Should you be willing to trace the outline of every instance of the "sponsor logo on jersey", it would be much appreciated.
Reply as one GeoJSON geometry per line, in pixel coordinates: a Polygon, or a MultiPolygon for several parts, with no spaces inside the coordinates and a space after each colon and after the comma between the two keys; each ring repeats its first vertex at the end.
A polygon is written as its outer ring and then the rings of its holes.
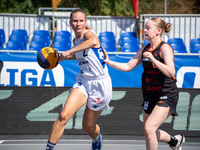
{"type": "Polygon", "coordinates": [[[82,58],[79,58],[78,61],[79,65],[82,65],[90,63],[86,60],[82,58]]]}
{"type": "Polygon", "coordinates": [[[92,71],[91,68],[85,68],[87,69],[82,69],[81,72],[81,74],[91,72],[92,71]]]}
{"type": "Polygon", "coordinates": [[[143,61],[149,61],[149,59],[147,58],[143,58],[143,61]]]}
{"type": "Polygon", "coordinates": [[[167,96],[161,96],[160,99],[167,99],[167,96]]]}
{"type": "Polygon", "coordinates": [[[160,102],[160,104],[165,102],[163,101],[158,101],[159,104],[160,102]]]}
{"type": "Polygon", "coordinates": [[[102,104],[101,99],[102,98],[97,98],[95,101],[95,103],[100,104],[102,104]]]}
{"type": "Polygon", "coordinates": [[[152,87],[148,86],[147,89],[147,91],[161,91],[162,89],[162,87],[160,86],[156,87],[152,87]]]}
{"type": "Polygon", "coordinates": [[[145,101],[144,104],[144,110],[147,110],[148,109],[149,101],[145,101]]]}
{"type": "Polygon", "coordinates": [[[156,51],[153,55],[156,57],[158,55],[158,51],[156,51]]]}

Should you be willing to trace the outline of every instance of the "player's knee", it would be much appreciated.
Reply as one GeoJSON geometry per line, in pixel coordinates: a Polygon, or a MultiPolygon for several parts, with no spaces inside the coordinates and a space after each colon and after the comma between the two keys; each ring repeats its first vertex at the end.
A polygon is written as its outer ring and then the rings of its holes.
{"type": "Polygon", "coordinates": [[[59,116],[59,121],[67,123],[71,116],[70,116],[66,113],[61,112],[59,116]]]}
{"type": "Polygon", "coordinates": [[[155,131],[153,127],[149,125],[146,124],[144,127],[144,132],[145,136],[149,137],[150,136],[155,133],[155,131]]]}
{"type": "Polygon", "coordinates": [[[85,132],[88,132],[92,129],[93,125],[85,124],[84,125],[83,123],[82,128],[85,132]]]}

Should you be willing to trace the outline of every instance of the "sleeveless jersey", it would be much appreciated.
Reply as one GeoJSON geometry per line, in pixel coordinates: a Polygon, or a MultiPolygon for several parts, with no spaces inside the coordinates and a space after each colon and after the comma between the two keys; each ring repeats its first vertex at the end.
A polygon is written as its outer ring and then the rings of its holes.
{"type": "MultiPolygon", "coordinates": [[[[143,70],[142,79],[142,89],[143,93],[144,101],[156,101],[168,99],[174,101],[176,101],[178,98],[178,94],[175,77],[171,78],[168,77],[163,74],[149,59],[143,57],[143,53],[149,50],[148,49],[149,43],[144,49],[142,53],[142,63],[144,71],[143,70]]],[[[151,52],[155,59],[163,63],[164,63],[164,61],[160,56],[159,54],[161,46],[166,43],[162,41],[161,41],[155,49],[151,52]]]]}
{"type": "MultiPolygon", "coordinates": [[[[80,70],[79,75],[80,75],[86,78],[88,77],[92,77],[107,76],[108,74],[108,70],[106,64],[103,62],[105,58],[103,53],[102,46],[98,47],[100,48],[91,48],[84,51],[79,52],[75,53],[76,58],[80,67],[80,70]]],[[[84,33],[80,39],[75,38],[74,46],[76,47],[77,46],[84,42],[84,33]]],[[[90,31],[94,33],[94,32],[90,30],[90,31]]],[[[84,31],[87,32],[88,30],[84,31]]]]}

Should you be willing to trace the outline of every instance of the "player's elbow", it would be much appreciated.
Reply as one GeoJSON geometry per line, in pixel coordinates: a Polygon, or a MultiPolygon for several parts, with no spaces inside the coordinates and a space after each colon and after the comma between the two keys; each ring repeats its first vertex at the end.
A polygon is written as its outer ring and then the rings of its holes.
{"type": "Polygon", "coordinates": [[[169,78],[173,78],[175,74],[171,74],[170,73],[169,78]]]}
{"type": "Polygon", "coordinates": [[[125,72],[129,72],[133,70],[127,67],[123,67],[125,68],[118,69],[125,72]]]}
{"type": "Polygon", "coordinates": [[[166,77],[173,78],[175,74],[175,70],[170,72],[166,75],[168,76],[166,77]]]}
{"type": "Polygon", "coordinates": [[[95,39],[92,41],[93,47],[100,45],[98,40],[96,39],[95,39]]]}
{"type": "Polygon", "coordinates": [[[132,69],[128,69],[124,70],[124,72],[130,72],[131,70],[132,69]]]}

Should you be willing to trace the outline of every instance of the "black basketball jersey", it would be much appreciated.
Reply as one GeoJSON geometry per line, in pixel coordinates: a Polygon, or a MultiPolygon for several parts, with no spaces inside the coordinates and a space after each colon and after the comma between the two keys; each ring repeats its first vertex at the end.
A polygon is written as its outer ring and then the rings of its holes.
{"type": "MultiPolygon", "coordinates": [[[[156,101],[168,99],[173,99],[173,101],[178,99],[178,94],[177,90],[176,81],[175,77],[171,78],[168,77],[163,74],[149,59],[143,57],[143,53],[149,50],[148,49],[149,43],[144,49],[142,53],[142,63],[144,71],[143,70],[142,79],[142,86],[144,101],[156,101]]],[[[166,43],[162,41],[161,41],[155,49],[151,52],[154,57],[154,58],[163,63],[164,63],[164,61],[160,56],[159,54],[161,46],[166,43]]]]}

